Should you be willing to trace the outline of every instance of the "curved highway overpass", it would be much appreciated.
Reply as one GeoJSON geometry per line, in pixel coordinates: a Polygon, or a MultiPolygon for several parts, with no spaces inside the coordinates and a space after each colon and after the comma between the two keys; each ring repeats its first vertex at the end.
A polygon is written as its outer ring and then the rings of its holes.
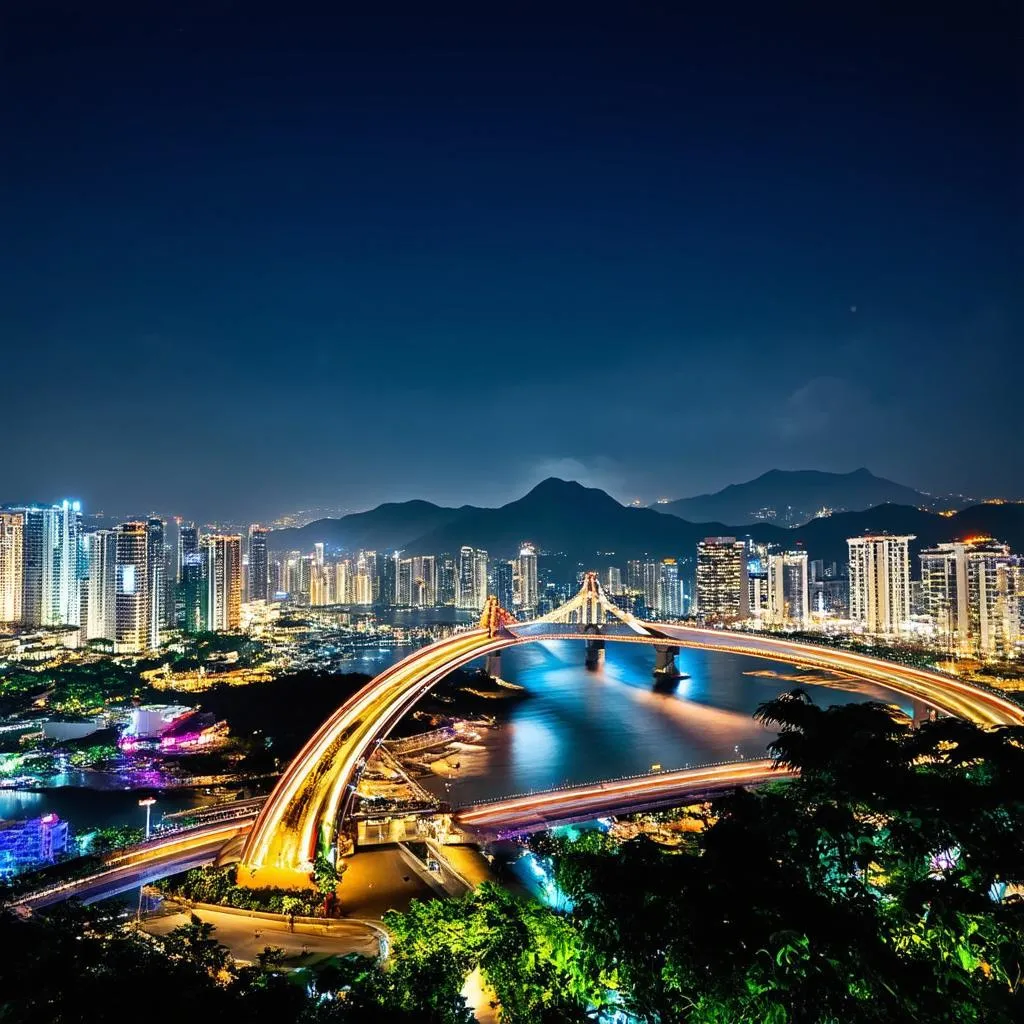
{"type": "Polygon", "coordinates": [[[1024,724],[1024,709],[998,693],[937,672],[880,660],[843,650],[800,643],[777,637],[637,622],[606,600],[594,574],[587,574],[583,588],[573,600],[535,623],[518,624],[490,598],[479,627],[420,649],[377,676],[337,710],[310,739],[283,774],[245,841],[239,878],[252,884],[296,884],[296,873],[307,874],[317,851],[336,842],[338,826],[347,819],[361,770],[377,744],[416,701],[453,669],[511,646],[551,638],[643,643],[659,647],[682,646],[749,655],[841,672],[874,681],[936,709],[984,725],[1024,724]]]}

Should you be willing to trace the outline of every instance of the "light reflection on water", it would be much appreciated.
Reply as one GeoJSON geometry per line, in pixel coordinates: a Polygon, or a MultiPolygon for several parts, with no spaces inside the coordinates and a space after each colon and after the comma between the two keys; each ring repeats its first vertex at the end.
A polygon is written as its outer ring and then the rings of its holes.
{"type": "Polygon", "coordinates": [[[594,673],[585,668],[582,642],[546,641],[505,650],[502,655],[502,675],[509,681],[525,686],[531,696],[498,712],[506,725],[487,735],[483,749],[459,751],[458,766],[447,780],[428,780],[431,787],[457,804],[528,791],[646,772],[656,763],[667,769],[716,761],[763,757],[774,734],[751,718],[759,703],[801,685],[820,706],[866,700],[906,703],[882,687],[749,657],[684,649],[676,659],[681,671],[688,674],[673,692],[656,692],[653,687],[654,650],[642,645],[608,643],[604,667],[594,673]]]}

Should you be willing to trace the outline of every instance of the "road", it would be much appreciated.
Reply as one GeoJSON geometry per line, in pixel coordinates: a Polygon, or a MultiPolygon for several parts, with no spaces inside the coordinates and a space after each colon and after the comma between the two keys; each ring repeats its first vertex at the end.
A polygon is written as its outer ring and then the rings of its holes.
{"type": "Polygon", "coordinates": [[[268,920],[241,914],[210,910],[204,907],[151,917],[143,921],[143,930],[159,937],[189,922],[192,912],[203,921],[215,925],[215,939],[228,948],[237,961],[255,963],[257,954],[268,946],[282,948],[286,954],[285,967],[307,966],[328,957],[353,953],[375,958],[380,954],[380,931],[368,923],[344,920],[325,922],[319,933],[302,930],[291,931],[287,922],[268,920]]]}
{"type": "Polygon", "coordinates": [[[698,798],[744,785],[754,785],[791,776],[793,772],[775,768],[770,758],[753,761],[678,770],[634,778],[589,784],[498,801],[459,812],[454,819],[457,825],[473,831],[503,835],[543,830],[556,824],[589,820],[609,814],[620,814],[647,808],[670,805],[688,797],[698,798]]]}

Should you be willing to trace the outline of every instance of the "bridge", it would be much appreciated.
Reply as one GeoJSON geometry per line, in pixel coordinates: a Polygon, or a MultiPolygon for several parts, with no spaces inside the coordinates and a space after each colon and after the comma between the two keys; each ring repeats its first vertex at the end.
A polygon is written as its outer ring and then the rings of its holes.
{"type": "MultiPolygon", "coordinates": [[[[603,594],[595,574],[587,574],[579,595],[552,613],[530,622],[518,622],[491,597],[476,628],[422,648],[377,676],[347,701],[320,727],[290,764],[267,799],[213,810],[199,825],[161,836],[149,843],[109,856],[92,875],[59,883],[22,898],[21,906],[40,907],[72,897],[95,901],[198,865],[240,859],[239,881],[255,885],[305,886],[315,857],[321,851],[336,856],[349,850],[357,782],[371,755],[406,711],[449,672],[476,659],[499,656],[504,648],[545,639],[576,639],[588,642],[588,658],[607,641],[647,644],[655,648],[657,668],[671,673],[675,654],[681,646],[751,656],[843,673],[876,682],[923,705],[986,726],[1024,724],[1024,709],[1001,694],[943,673],[890,662],[845,650],[790,641],[782,637],[641,622],[619,609],[603,594]]],[[[695,800],[738,785],[756,784],[775,776],[768,761],[747,761],[656,774],[525,795],[463,809],[456,814],[456,826],[483,836],[527,832],[555,824],[676,804],[683,798],[695,800]]]]}
{"type": "Polygon", "coordinates": [[[587,573],[580,593],[550,614],[529,622],[519,622],[489,597],[478,627],[426,646],[381,673],[341,706],[315,733],[284,772],[246,838],[241,852],[240,881],[256,885],[303,885],[318,854],[336,858],[352,849],[350,817],[361,772],[380,742],[410,707],[452,670],[481,658],[493,658],[508,647],[545,639],[578,639],[591,644],[587,660],[598,660],[605,641],[643,643],[654,647],[662,670],[671,673],[675,654],[681,646],[748,655],[851,674],[883,685],[931,708],[985,725],[1024,724],[1024,709],[999,693],[942,673],[884,661],[844,650],[789,641],[784,638],[641,622],[617,607],[603,593],[595,573],[587,573]]]}

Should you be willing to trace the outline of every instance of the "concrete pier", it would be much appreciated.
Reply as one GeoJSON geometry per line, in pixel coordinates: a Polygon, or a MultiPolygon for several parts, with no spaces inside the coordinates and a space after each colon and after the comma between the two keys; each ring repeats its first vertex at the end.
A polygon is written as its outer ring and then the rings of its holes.
{"type": "Polygon", "coordinates": [[[679,646],[667,645],[655,645],[655,666],[653,672],[656,680],[677,679],[682,675],[678,669],[675,659],[679,652],[679,646]]]}
{"type": "Polygon", "coordinates": [[[586,640],[586,654],[585,665],[588,670],[595,671],[603,667],[605,659],[605,641],[598,639],[586,640]]]}

